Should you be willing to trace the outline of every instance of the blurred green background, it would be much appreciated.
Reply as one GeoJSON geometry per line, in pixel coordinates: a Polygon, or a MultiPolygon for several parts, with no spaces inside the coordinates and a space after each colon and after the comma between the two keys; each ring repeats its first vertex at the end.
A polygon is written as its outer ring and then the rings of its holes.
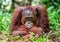
{"type": "Polygon", "coordinates": [[[34,6],[39,4],[43,4],[46,8],[48,13],[49,23],[50,26],[49,26],[52,31],[53,31],[58,35],[60,35],[60,0],[0,0],[0,32],[8,33],[6,32],[9,30],[9,26],[11,21],[12,15],[15,8],[15,7],[20,6],[25,6],[30,5],[34,6]]]}

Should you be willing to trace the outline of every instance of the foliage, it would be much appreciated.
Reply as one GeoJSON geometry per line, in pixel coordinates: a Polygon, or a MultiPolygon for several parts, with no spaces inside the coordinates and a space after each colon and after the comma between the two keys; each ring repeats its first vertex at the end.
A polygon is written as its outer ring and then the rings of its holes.
{"type": "Polygon", "coordinates": [[[10,20],[11,18],[11,14],[3,13],[3,11],[0,11],[0,32],[3,31],[7,31],[5,30],[9,29],[10,20]]]}
{"type": "Polygon", "coordinates": [[[47,9],[49,18],[50,23],[49,21],[50,25],[50,28],[55,31],[56,30],[60,30],[60,16],[59,18],[60,14],[58,14],[54,8],[54,6],[52,6],[47,9]]]}
{"type": "MultiPolygon", "coordinates": [[[[49,24],[50,25],[50,28],[54,32],[56,36],[60,36],[60,3],[59,3],[59,0],[39,0],[39,2],[40,4],[44,4],[46,7],[48,12],[49,24]]],[[[6,32],[8,34],[8,31],[9,31],[9,26],[11,21],[12,13],[10,11],[12,11],[13,12],[13,8],[11,6],[12,3],[6,5],[3,5],[3,3],[2,3],[4,0],[3,1],[2,0],[0,0],[0,32],[3,32],[3,35],[5,40],[11,37],[8,35],[9,37],[7,37],[6,32]],[[8,9],[5,8],[8,7],[8,9]],[[9,9],[9,7],[12,9],[9,9]],[[10,6],[8,7],[8,6],[10,6]],[[3,7],[2,6],[3,6],[3,7]]],[[[49,35],[51,35],[48,33],[48,35],[46,37],[41,36],[41,37],[38,38],[35,38],[35,37],[30,38],[30,41],[32,41],[32,42],[45,42],[46,41],[47,42],[48,39],[49,39],[49,35]]],[[[31,4],[34,5],[39,3],[37,3],[37,0],[33,0],[31,4]]],[[[19,37],[12,37],[13,40],[19,39],[19,37]]]]}

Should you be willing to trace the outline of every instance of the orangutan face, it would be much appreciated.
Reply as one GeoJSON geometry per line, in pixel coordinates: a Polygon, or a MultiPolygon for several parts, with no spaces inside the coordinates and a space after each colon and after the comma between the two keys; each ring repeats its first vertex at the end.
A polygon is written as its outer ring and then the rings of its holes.
{"type": "Polygon", "coordinates": [[[32,28],[34,24],[35,19],[33,18],[35,18],[33,14],[34,14],[32,10],[25,10],[22,15],[22,24],[24,24],[26,28],[32,28]]]}

